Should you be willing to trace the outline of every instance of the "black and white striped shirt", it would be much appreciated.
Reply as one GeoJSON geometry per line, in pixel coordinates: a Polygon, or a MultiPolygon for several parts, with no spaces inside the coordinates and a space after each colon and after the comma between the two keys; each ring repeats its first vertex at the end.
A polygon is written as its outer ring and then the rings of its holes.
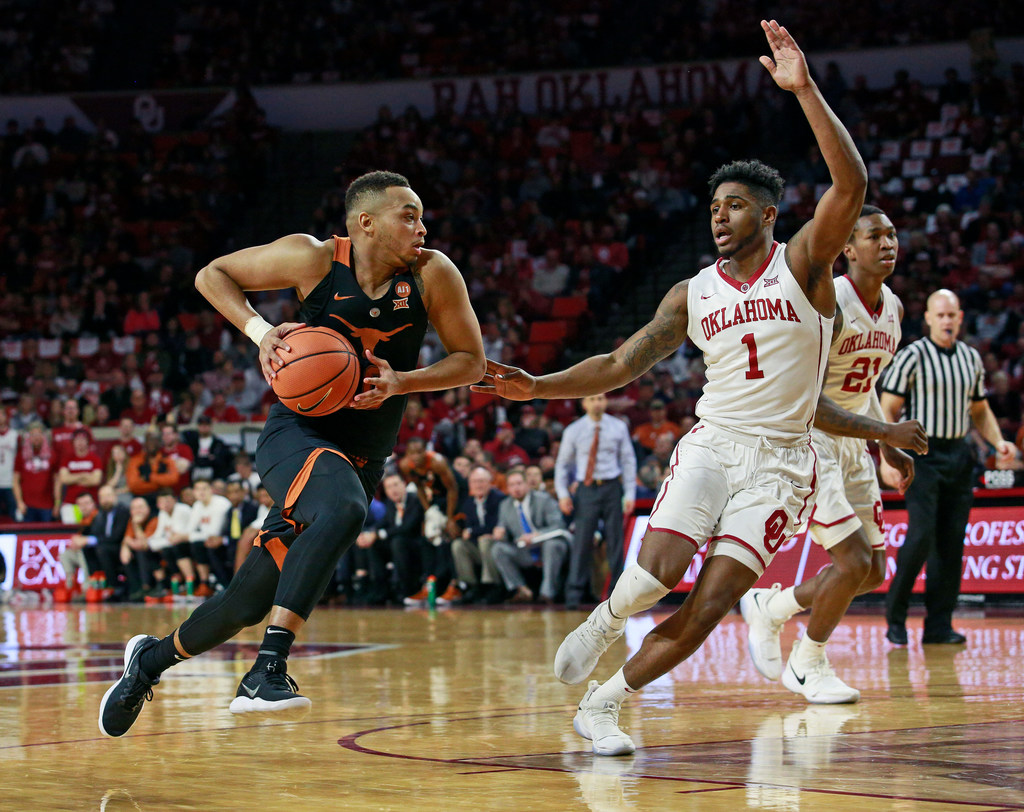
{"type": "Polygon", "coordinates": [[[885,373],[881,386],[884,391],[905,399],[904,409],[906,418],[919,420],[929,437],[941,439],[960,439],[968,433],[972,425],[970,407],[973,401],[985,400],[984,371],[980,354],[975,349],[960,341],[956,341],[951,349],[942,348],[926,336],[900,349],[885,373]]]}

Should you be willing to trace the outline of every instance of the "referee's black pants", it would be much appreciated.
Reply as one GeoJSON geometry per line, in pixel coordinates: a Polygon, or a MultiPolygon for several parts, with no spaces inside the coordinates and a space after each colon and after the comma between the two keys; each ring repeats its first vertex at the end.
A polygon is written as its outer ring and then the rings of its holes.
{"type": "Polygon", "coordinates": [[[566,584],[566,605],[574,606],[586,602],[590,589],[592,570],[593,541],[599,522],[603,520],[603,536],[611,578],[609,589],[613,588],[623,569],[624,554],[623,550],[624,534],[622,503],[624,490],[620,479],[597,482],[590,485],[580,484],[575,495],[574,532],[570,556],[569,572],[566,584]]]}
{"type": "Polygon", "coordinates": [[[928,455],[915,455],[915,478],[906,494],[908,525],[903,545],[897,555],[896,570],[887,594],[887,619],[890,624],[904,625],[914,583],[923,566],[927,563],[925,590],[926,619],[924,625],[924,636],[942,636],[952,629],[952,616],[960,592],[964,536],[973,500],[973,454],[966,440],[945,440],[930,438],[928,455]]]}

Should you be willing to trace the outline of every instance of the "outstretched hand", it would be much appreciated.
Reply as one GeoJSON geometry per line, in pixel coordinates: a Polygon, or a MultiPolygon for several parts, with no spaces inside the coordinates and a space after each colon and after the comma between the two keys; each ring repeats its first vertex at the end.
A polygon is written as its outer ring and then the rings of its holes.
{"type": "Polygon", "coordinates": [[[471,390],[479,393],[494,394],[505,399],[517,401],[532,400],[535,396],[536,378],[519,368],[506,365],[487,359],[486,371],[482,383],[470,386],[471,390]]]}
{"type": "Polygon", "coordinates": [[[772,57],[762,56],[759,60],[768,71],[780,89],[796,92],[811,85],[812,81],[804,54],[786,28],[780,25],[774,20],[769,21],[762,20],[761,24],[772,52],[772,57]]]}
{"type": "Polygon", "coordinates": [[[387,398],[401,393],[399,373],[394,370],[386,360],[377,357],[369,350],[365,350],[365,357],[372,366],[367,369],[368,374],[362,381],[371,388],[355,396],[351,404],[351,408],[363,410],[378,409],[387,398]],[[375,367],[376,375],[369,374],[375,367]]]}

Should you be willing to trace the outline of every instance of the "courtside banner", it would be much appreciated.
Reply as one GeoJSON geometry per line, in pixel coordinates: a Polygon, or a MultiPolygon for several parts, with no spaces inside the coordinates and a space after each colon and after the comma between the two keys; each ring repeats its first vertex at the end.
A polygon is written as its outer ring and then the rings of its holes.
{"type": "MultiPolygon", "coordinates": [[[[965,535],[962,593],[1024,593],[1024,506],[1000,507],[982,507],[972,509],[965,535]]],[[[829,556],[804,533],[800,533],[788,540],[781,548],[757,585],[765,588],[776,582],[786,585],[801,583],[814,575],[829,562],[829,556]]],[[[905,537],[907,528],[907,511],[886,509],[884,513],[884,530],[887,560],[885,581],[875,592],[885,593],[896,567],[896,557],[905,537]]],[[[626,524],[626,567],[635,562],[638,548],[647,526],[648,516],[633,516],[626,524]]],[[[683,579],[674,591],[687,593],[692,587],[705,557],[705,549],[695,555],[683,579]]],[[[914,592],[923,592],[926,573],[922,572],[914,587],[914,592]]]]}
{"type": "Polygon", "coordinates": [[[69,532],[36,532],[20,534],[0,534],[0,553],[4,558],[7,572],[3,584],[3,589],[33,590],[52,589],[63,584],[65,576],[59,560],[60,555],[69,542],[69,532]]]}

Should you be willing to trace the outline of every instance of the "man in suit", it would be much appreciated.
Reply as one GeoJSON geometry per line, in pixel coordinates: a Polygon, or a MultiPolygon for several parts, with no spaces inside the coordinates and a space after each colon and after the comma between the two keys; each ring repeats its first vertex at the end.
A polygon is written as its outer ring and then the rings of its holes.
{"type": "Polygon", "coordinates": [[[125,535],[129,519],[129,511],[127,507],[118,503],[115,489],[108,485],[103,485],[98,492],[99,509],[87,531],[88,546],[94,550],[99,567],[103,571],[107,584],[115,589],[115,599],[127,597],[126,591],[119,586],[118,576],[123,572],[120,559],[120,548],[125,535]]]}
{"type": "Polygon", "coordinates": [[[238,481],[225,483],[225,495],[232,506],[225,516],[221,531],[222,546],[210,549],[211,567],[219,582],[226,586],[231,580],[237,546],[246,529],[255,520],[259,505],[248,497],[242,483],[238,481]]]}
{"type": "Polygon", "coordinates": [[[558,503],[545,492],[529,490],[522,471],[514,470],[507,474],[506,482],[509,495],[500,505],[498,523],[494,531],[494,542],[491,552],[506,588],[514,593],[510,600],[514,603],[533,602],[534,594],[525,582],[521,568],[535,565],[539,557],[542,568],[540,596],[543,603],[552,604],[558,591],[560,571],[569,551],[569,537],[558,503]],[[550,535],[554,530],[559,535],[550,535]]]}
{"type": "Polygon", "coordinates": [[[182,438],[192,451],[194,458],[192,473],[193,479],[226,479],[233,471],[233,453],[227,445],[213,434],[211,418],[202,414],[197,420],[197,429],[182,432],[182,438]]]}
{"type": "Polygon", "coordinates": [[[385,515],[377,531],[379,539],[389,546],[395,573],[397,598],[402,599],[413,595],[420,587],[421,575],[435,574],[432,561],[424,560],[428,554],[436,548],[427,544],[423,536],[424,509],[415,489],[409,490],[401,473],[394,472],[385,476],[382,481],[385,497],[385,515]]]}
{"type": "Polygon", "coordinates": [[[504,591],[499,584],[499,577],[491,551],[494,529],[498,523],[498,510],[505,497],[502,492],[492,487],[493,476],[490,470],[480,464],[471,470],[468,482],[469,494],[463,502],[461,510],[465,517],[465,526],[460,537],[452,543],[452,552],[457,578],[466,588],[459,603],[499,603],[504,597],[504,591]],[[480,567],[480,577],[476,574],[480,567]]]}

